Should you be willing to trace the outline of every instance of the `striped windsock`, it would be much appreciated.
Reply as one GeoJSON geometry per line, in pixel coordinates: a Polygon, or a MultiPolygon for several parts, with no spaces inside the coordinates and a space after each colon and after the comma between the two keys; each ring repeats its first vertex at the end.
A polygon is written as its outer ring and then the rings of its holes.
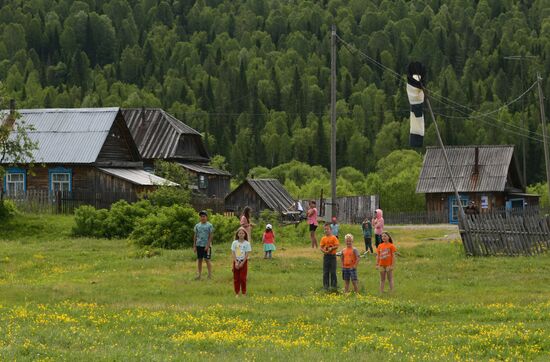
{"type": "Polygon", "coordinates": [[[407,93],[410,105],[411,105],[410,116],[410,133],[409,142],[411,147],[423,147],[424,127],[424,119],[423,112],[424,94],[422,84],[425,84],[425,68],[421,63],[416,62],[409,63],[407,79],[407,93]]]}

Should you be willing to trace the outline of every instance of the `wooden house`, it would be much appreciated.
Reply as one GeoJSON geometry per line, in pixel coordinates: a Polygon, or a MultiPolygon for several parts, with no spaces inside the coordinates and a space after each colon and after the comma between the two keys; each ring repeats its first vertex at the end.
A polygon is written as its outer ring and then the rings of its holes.
{"type": "Polygon", "coordinates": [[[153,168],[155,160],[164,160],[178,163],[192,175],[194,188],[205,196],[223,198],[229,193],[231,176],[229,172],[217,169],[209,166],[210,157],[203,142],[201,134],[163,110],[154,108],[140,108],[136,109],[123,109],[122,112],[132,135],[135,141],[146,168],[153,168]]]}
{"type": "Polygon", "coordinates": [[[258,216],[260,212],[266,209],[279,212],[285,212],[292,209],[295,202],[288,192],[277,179],[247,179],[233,191],[225,197],[225,207],[227,211],[232,211],[238,214],[247,206],[251,207],[253,215],[258,216]]]}
{"type": "Polygon", "coordinates": [[[9,197],[16,197],[31,192],[53,194],[59,191],[66,193],[75,193],[107,199],[109,195],[119,195],[122,199],[126,195],[133,195],[153,189],[162,184],[175,184],[142,170],[143,163],[119,108],[82,108],[80,109],[25,109],[17,111],[22,121],[35,128],[27,134],[39,147],[33,153],[35,164],[31,171],[28,164],[12,165],[9,159],[5,161],[6,172],[1,187],[9,197]]]}
{"type": "MultiPolygon", "coordinates": [[[[517,161],[514,155],[514,146],[506,145],[498,145],[496,146],[450,146],[446,148],[455,183],[458,189],[461,203],[466,207],[471,200],[475,202],[479,211],[484,212],[500,208],[516,208],[528,205],[538,205],[538,196],[525,193],[525,184],[521,178],[517,161]]],[[[426,197],[426,207],[428,212],[448,212],[450,222],[458,222],[458,202],[447,170],[443,153],[439,147],[427,147],[416,190],[417,193],[424,193],[426,197]]]]}

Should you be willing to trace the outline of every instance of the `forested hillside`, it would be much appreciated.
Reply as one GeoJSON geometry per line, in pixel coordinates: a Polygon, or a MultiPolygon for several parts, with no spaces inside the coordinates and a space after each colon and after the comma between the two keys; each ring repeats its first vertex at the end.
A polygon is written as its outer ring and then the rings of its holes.
{"type": "MultiPolygon", "coordinates": [[[[232,173],[242,177],[254,166],[272,167],[294,159],[314,165],[329,167],[330,27],[334,22],[342,41],[338,41],[338,167],[350,166],[365,173],[375,170],[377,162],[394,150],[408,147],[408,123],[409,109],[402,76],[409,61],[418,60],[426,64],[434,109],[440,118],[446,144],[520,144],[523,136],[527,142],[529,184],[544,178],[539,112],[535,87],[516,102],[511,102],[536,82],[536,71],[541,71],[545,95],[550,98],[550,7],[547,0],[523,1],[502,0],[396,1],[338,0],[325,1],[227,0],[172,1],[168,0],[97,0],[79,1],[57,0],[4,0],[0,12],[0,78],[4,85],[3,96],[17,98],[19,107],[97,107],[101,106],[162,107],[205,134],[211,154],[225,155],[232,173]],[[521,61],[505,58],[516,55],[533,56],[521,61]],[[474,115],[493,112],[482,118],[474,115]],[[527,129],[521,128],[523,118],[527,129]]],[[[434,130],[428,117],[425,145],[435,144],[434,130]]]]}

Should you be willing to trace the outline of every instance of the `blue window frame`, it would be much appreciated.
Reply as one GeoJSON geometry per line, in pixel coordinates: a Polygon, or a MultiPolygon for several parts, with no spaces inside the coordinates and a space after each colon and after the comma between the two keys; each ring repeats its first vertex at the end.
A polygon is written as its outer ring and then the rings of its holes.
{"type": "Polygon", "coordinates": [[[49,172],[49,191],[53,193],[58,191],[67,192],[72,192],[72,169],[60,167],[49,169],[48,174],[49,172]]]}
{"type": "MultiPolygon", "coordinates": [[[[450,195],[448,201],[449,199],[449,222],[452,224],[457,224],[458,222],[459,209],[459,205],[454,195],[450,195]]],[[[468,196],[464,195],[459,195],[460,197],[460,201],[463,207],[467,207],[469,199],[468,196]]]]}
{"type": "Polygon", "coordinates": [[[523,209],[525,205],[525,200],[522,198],[516,198],[514,199],[510,199],[507,201],[506,202],[506,209],[523,209]]]}
{"type": "Polygon", "coordinates": [[[27,183],[26,170],[21,168],[11,167],[6,169],[3,181],[3,188],[8,196],[15,196],[20,195],[26,193],[27,187],[27,183]]]}

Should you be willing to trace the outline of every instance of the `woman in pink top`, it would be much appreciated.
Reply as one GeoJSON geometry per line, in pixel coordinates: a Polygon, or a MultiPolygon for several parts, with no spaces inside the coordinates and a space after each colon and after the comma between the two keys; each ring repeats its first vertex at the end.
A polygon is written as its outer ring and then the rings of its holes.
{"type": "Polygon", "coordinates": [[[317,248],[318,246],[316,237],[315,233],[317,226],[318,228],[318,223],[317,219],[318,213],[316,206],[316,202],[317,201],[313,200],[309,202],[309,208],[307,212],[307,219],[309,226],[311,245],[312,248],[317,248]]]}
{"type": "Polygon", "coordinates": [[[247,205],[244,209],[240,219],[240,224],[242,228],[246,231],[247,235],[247,239],[249,243],[252,243],[251,232],[253,224],[251,223],[250,218],[251,208],[247,205]]]}
{"type": "Polygon", "coordinates": [[[377,249],[378,245],[382,243],[382,237],[384,225],[383,213],[381,209],[376,209],[375,212],[375,216],[372,220],[372,225],[374,229],[375,235],[375,245],[377,249]]]}

